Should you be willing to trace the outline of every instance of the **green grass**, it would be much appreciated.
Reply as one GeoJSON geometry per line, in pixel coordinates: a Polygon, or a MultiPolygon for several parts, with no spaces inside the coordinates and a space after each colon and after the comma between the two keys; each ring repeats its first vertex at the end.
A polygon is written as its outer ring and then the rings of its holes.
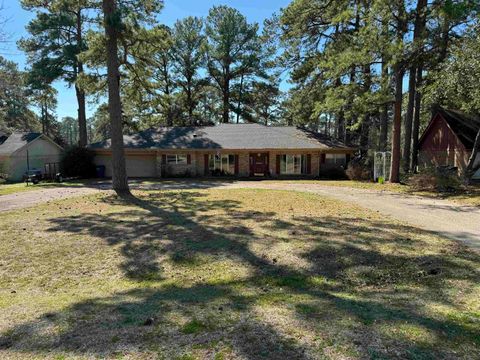
{"type": "Polygon", "coordinates": [[[85,185],[86,181],[70,181],[61,183],[51,182],[41,182],[38,184],[34,185],[29,182],[28,187],[26,183],[14,183],[10,184],[6,183],[0,183],[0,196],[5,195],[22,192],[29,191],[39,190],[47,188],[68,187],[77,186],[81,186],[85,185]]]}
{"type": "Polygon", "coordinates": [[[135,197],[122,199],[107,193],[56,201],[32,208],[1,213],[0,222],[0,358],[49,359],[63,358],[188,359],[295,359],[320,358],[338,359],[393,358],[403,359],[480,358],[480,255],[456,243],[348,204],[306,193],[244,189],[182,191],[134,191],[135,197]]]}
{"type": "Polygon", "coordinates": [[[192,334],[199,333],[206,330],[207,329],[207,325],[201,321],[194,319],[184,325],[181,330],[184,334],[192,334]]]}

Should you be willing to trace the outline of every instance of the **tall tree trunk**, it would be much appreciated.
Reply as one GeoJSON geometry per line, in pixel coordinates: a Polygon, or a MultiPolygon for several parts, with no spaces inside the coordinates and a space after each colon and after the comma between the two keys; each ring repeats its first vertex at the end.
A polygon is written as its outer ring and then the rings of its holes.
{"type": "Polygon", "coordinates": [[[386,151],[387,147],[388,135],[388,108],[389,108],[388,104],[383,104],[382,106],[381,104],[380,115],[380,121],[379,142],[378,147],[379,151],[386,151]]]}
{"type": "Polygon", "coordinates": [[[223,98],[223,107],[222,122],[225,123],[229,123],[229,115],[230,95],[230,82],[228,77],[229,75],[227,70],[224,81],[223,98]]]}
{"type": "MultiPolygon", "coordinates": [[[[361,155],[363,156],[368,153],[369,145],[369,140],[371,121],[371,114],[367,113],[362,120],[362,123],[360,137],[360,141],[361,155]]],[[[370,92],[371,84],[372,83],[371,78],[371,69],[369,64],[363,67],[364,83],[364,90],[366,93],[370,92]]]]}
{"type": "MultiPolygon", "coordinates": [[[[358,119],[354,114],[351,119],[345,119],[345,130],[344,143],[348,145],[351,139],[351,134],[350,125],[357,123],[358,119]]],[[[353,28],[353,33],[356,33],[358,31],[360,24],[360,15],[358,3],[355,0],[355,22],[353,28]]],[[[350,84],[354,84],[356,81],[355,75],[356,71],[356,67],[355,65],[351,67],[350,72],[349,78],[350,84]]],[[[352,100],[350,99],[347,107],[352,107],[352,100]]]]}
{"type": "Polygon", "coordinates": [[[187,103],[187,107],[189,120],[189,124],[190,126],[194,125],[193,113],[194,111],[195,105],[193,100],[192,85],[192,80],[193,82],[192,75],[191,77],[189,72],[186,77],[187,83],[186,83],[187,103]]]}
{"type": "Polygon", "coordinates": [[[345,137],[345,116],[343,110],[341,110],[338,115],[338,128],[337,130],[338,134],[337,139],[343,141],[345,137]]]}
{"type": "Polygon", "coordinates": [[[168,58],[164,54],[161,58],[162,64],[161,73],[163,77],[163,79],[165,83],[164,94],[166,95],[167,101],[167,111],[166,115],[167,119],[167,126],[173,126],[173,115],[171,99],[170,92],[170,78],[168,66],[168,58]]]}
{"type": "Polygon", "coordinates": [[[401,138],[401,126],[402,118],[401,114],[402,110],[403,86],[403,82],[404,72],[402,64],[398,63],[395,66],[395,96],[394,113],[392,133],[392,154],[390,176],[390,182],[396,183],[400,182],[400,176],[401,138]]]}
{"type": "Polygon", "coordinates": [[[87,132],[86,109],[86,101],[85,92],[76,85],[75,84],[75,88],[78,105],[78,117],[79,139],[79,146],[83,147],[87,145],[88,141],[87,132]]]}
{"type": "MultiPolygon", "coordinates": [[[[76,85],[75,84],[75,88],[78,105],[78,114],[79,136],[79,145],[82,147],[86,146],[88,142],[87,131],[86,111],[85,92],[76,85]]],[[[81,9],[78,9],[76,15],[76,37],[77,47],[82,48],[82,26],[81,9]]],[[[83,73],[84,71],[82,62],[78,60],[77,65],[77,76],[83,73]]]]}
{"type": "Polygon", "coordinates": [[[108,92],[108,106],[110,118],[111,145],[112,155],[112,181],[113,189],[120,195],[129,194],[129,190],[127,177],[123,144],[122,117],[120,94],[120,77],[118,57],[118,19],[116,4],[116,0],[103,0],[103,5],[104,21],[106,40],[107,70],[108,92]]]}
{"type": "MultiPolygon", "coordinates": [[[[346,145],[350,144],[351,136],[351,131],[350,127],[353,123],[354,125],[358,119],[354,114],[351,118],[345,118],[344,123],[345,129],[345,133],[344,138],[343,140],[346,145]]],[[[350,83],[351,84],[355,83],[356,79],[355,78],[355,73],[356,69],[354,65],[350,71],[349,79],[350,83]]],[[[352,106],[352,99],[349,99],[347,103],[347,108],[351,108],[352,106]]]]}
{"type": "MultiPolygon", "coordinates": [[[[344,111],[340,110],[336,117],[336,131],[335,129],[336,134],[335,134],[337,139],[343,141],[345,140],[345,120],[344,111]]],[[[337,77],[335,84],[336,88],[341,86],[341,79],[337,77]]]]}
{"type": "Polygon", "coordinates": [[[416,90],[416,66],[411,66],[409,72],[409,91],[407,110],[405,118],[405,133],[404,137],[403,160],[403,169],[406,174],[410,171],[410,157],[411,149],[412,129],[414,110],[414,105],[416,90]]]}
{"type": "Polygon", "coordinates": [[[241,74],[239,92],[239,96],[237,104],[237,110],[236,121],[237,125],[239,123],[240,113],[241,103],[243,92],[243,87],[244,75],[243,73],[241,74]]]}
{"type": "MultiPolygon", "coordinates": [[[[395,88],[395,96],[394,115],[392,131],[392,142],[390,178],[390,182],[396,183],[400,182],[400,170],[401,148],[401,135],[402,109],[403,91],[404,65],[402,60],[399,58],[394,66],[395,88]]],[[[404,36],[407,30],[407,25],[405,4],[402,2],[398,4],[397,24],[396,37],[398,42],[404,42],[404,36]]]]}
{"type": "MultiPolygon", "coordinates": [[[[412,128],[415,99],[417,88],[416,79],[417,81],[417,70],[416,72],[417,65],[413,65],[410,67],[409,80],[409,93],[407,111],[405,121],[405,142],[403,156],[404,164],[403,162],[404,173],[409,173],[411,166],[410,162],[411,152],[412,128]]],[[[421,43],[424,37],[424,31],[426,23],[426,14],[427,0],[418,0],[417,3],[415,21],[413,38],[414,50],[418,52],[415,56],[417,58],[421,57],[423,50],[423,44],[421,43]]],[[[417,62],[414,58],[414,63],[417,62]]]]}
{"type": "Polygon", "coordinates": [[[369,144],[370,131],[371,121],[371,116],[370,114],[366,114],[363,120],[361,128],[360,139],[360,149],[361,155],[362,157],[368,154],[369,144]]]}
{"type": "Polygon", "coordinates": [[[46,120],[45,111],[45,107],[42,101],[41,106],[41,115],[42,129],[42,133],[45,134],[46,134],[46,120]]]}
{"type": "Polygon", "coordinates": [[[189,124],[192,125],[193,125],[193,114],[194,106],[192,96],[192,91],[190,81],[189,79],[187,86],[187,96],[188,108],[189,124]]]}
{"type": "Polygon", "coordinates": [[[416,71],[416,86],[415,99],[414,114],[412,134],[412,156],[411,171],[414,172],[416,171],[418,163],[418,145],[419,139],[420,117],[421,104],[422,96],[420,90],[422,84],[423,78],[423,71],[422,64],[419,64],[416,71]]]}
{"type": "Polygon", "coordinates": [[[48,136],[50,136],[49,116],[48,108],[48,104],[46,102],[45,107],[45,134],[48,136]]]}
{"type": "MultiPolygon", "coordinates": [[[[379,141],[378,150],[385,152],[387,149],[389,121],[389,103],[384,102],[381,106],[380,111],[380,122],[379,141]]],[[[389,68],[388,64],[389,60],[388,56],[384,53],[382,54],[381,69],[381,83],[382,85],[381,90],[383,95],[390,94],[390,87],[389,68]]],[[[388,21],[383,20],[382,23],[382,32],[383,36],[387,37],[389,33],[388,21]]]]}
{"type": "Polygon", "coordinates": [[[449,44],[450,40],[450,21],[446,18],[444,18],[442,23],[441,24],[441,35],[440,33],[441,39],[438,62],[439,64],[443,62],[447,57],[449,44]]]}
{"type": "MultiPolygon", "coordinates": [[[[388,125],[389,121],[388,116],[389,106],[388,102],[381,105],[380,112],[380,123],[379,140],[378,149],[381,151],[387,151],[388,131],[388,125]]],[[[383,56],[382,61],[381,69],[382,77],[382,91],[385,95],[389,93],[388,68],[387,62],[385,56],[383,56]]]]}

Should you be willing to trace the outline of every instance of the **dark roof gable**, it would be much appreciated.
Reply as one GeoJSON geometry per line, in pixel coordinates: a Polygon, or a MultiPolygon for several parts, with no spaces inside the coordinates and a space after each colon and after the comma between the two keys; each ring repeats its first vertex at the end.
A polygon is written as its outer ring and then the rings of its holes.
{"type": "MultiPolygon", "coordinates": [[[[258,124],[221,124],[216,126],[194,127],[163,127],[153,128],[131,135],[124,135],[124,147],[134,149],[230,149],[234,150],[251,149],[322,149],[337,148],[350,149],[342,143],[316,133],[303,129],[291,126],[279,127],[271,126],[271,127],[258,124]]],[[[89,145],[93,149],[104,149],[110,147],[110,139],[89,145]]]]}
{"type": "Polygon", "coordinates": [[[21,148],[28,143],[29,143],[37,138],[42,135],[41,133],[30,132],[26,133],[12,133],[11,135],[2,137],[3,141],[0,139],[0,155],[9,155],[21,148]]]}
{"type": "Polygon", "coordinates": [[[466,149],[472,149],[475,141],[475,137],[480,127],[480,118],[468,115],[456,110],[446,109],[442,108],[437,111],[445,120],[448,124],[454,133],[455,133],[466,149]]]}

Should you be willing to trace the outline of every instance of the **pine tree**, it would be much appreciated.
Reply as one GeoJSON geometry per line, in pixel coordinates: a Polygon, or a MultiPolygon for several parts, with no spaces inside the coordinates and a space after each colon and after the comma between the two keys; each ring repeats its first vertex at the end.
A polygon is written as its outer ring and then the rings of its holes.
{"type": "Polygon", "coordinates": [[[79,144],[84,147],[87,143],[86,104],[86,93],[78,84],[77,79],[84,71],[84,64],[79,58],[79,54],[87,48],[84,36],[86,29],[86,13],[96,6],[93,0],[54,0],[46,2],[42,0],[22,0],[22,5],[26,10],[36,11],[36,17],[26,26],[31,37],[20,40],[19,45],[27,54],[33,72],[39,73],[41,78],[50,83],[58,79],[62,79],[75,87],[78,107],[79,144]]]}
{"type": "Polygon", "coordinates": [[[191,125],[201,122],[195,114],[199,100],[202,95],[202,89],[206,84],[206,80],[200,76],[199,71],[204,65],[205,57],[205,37],[203,33],[203,23],[202,19],[194,17],[188,17],[176,22],[172,30],[173,45],[171,51],[173,62],[173,71],[176,82],[181,89],[182,107],[187,111],[187,122],[191,125]]]}
{"type": "Polygon", "coordinates": [[[146,26],[155,23],[155,15],[161,10],[162,4],[153,0],[122,1],[112,0],[103,0],[102,5],[105,34],[105,47],[107,71],[108,97],[108,107],[110,118],[110,127],[112,158],[112,179],[113,189],[120,195],[129,193],[123,144],[122,113],[122,107],[120,95],[120,83],[119,41],[123,44],[123,56],[125,60],[132,54],[128,51],[131,47],[138,46],[145,34],[144,30],[146,26]]]}
{"type": "Polygon", "coordinates": [[[259,57],[261,45],[259,41],[258,33],[258,24],[248,24],[246,18],[235,9],[225,6],[214,6],[209,12],[206,22],[206,29],[207,43],[206,50],[208,71],[222,95],[222,121],[227,124],[230,120],[231,96],[232,81],[257,71],[260,61],[259,57]]]}

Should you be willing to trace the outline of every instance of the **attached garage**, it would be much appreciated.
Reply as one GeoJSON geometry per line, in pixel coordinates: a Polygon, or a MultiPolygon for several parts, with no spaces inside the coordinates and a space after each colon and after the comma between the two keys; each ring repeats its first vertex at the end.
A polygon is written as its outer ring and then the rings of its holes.
{"type": "MultiPolygon", "coordinates": [[[[131,153],[129,152],[125,154],[126,160],[126,168],[128,176],[132,178],[139,177],[145,178],[150,177],[156,177],[156,153],[131,153]]],[[[105,166],[105,176],[110,177],[112,176],[111,152],[107,152],[95,155],[95,165],[101,165],[105,166]]]]}
{"type": "Polygon", "coordinates": [[[156,168],[155,164],[156,162],[156,157],[154,154],[150,155],[136,154],[126,154],[126,165],[127,173],[131,177],[156,177],[156,168]]]}

